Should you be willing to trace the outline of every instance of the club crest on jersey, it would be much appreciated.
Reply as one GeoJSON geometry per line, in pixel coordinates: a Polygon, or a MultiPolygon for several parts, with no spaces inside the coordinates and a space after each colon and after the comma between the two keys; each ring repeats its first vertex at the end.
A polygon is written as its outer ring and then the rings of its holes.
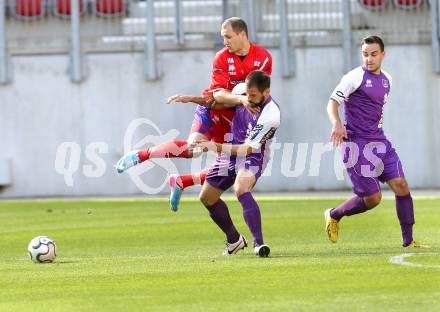
{"type": "Polygon", "coordinates": [[[389,86],[389,81],[386,79],[382,79],[382,84],[384,88],[388,88],[389,86]]]}
{"type": "Polygon", "coordinates": [[[234,63],[234,59],[232,58],[228,58],[227,63],[230,64],[234,63]]]}
{"type": "Polygon", "coordinates": [[[369,79],[367,79],[365,85],[365,87],[373,87],[372,81],[369,79]]]}
{"type": "Polygon", "coordinates": [[[255,67],[259,67],[261,63],[260,61],[254,61],[254,65],[255,67]]]}

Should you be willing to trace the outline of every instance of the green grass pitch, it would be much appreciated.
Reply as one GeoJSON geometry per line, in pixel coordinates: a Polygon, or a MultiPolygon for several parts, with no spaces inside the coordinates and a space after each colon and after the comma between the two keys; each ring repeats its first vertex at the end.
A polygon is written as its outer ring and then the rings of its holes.
{"type": "MultiPolygon", "coordinates": [[[[344,218],[341,223],[340,239],[337,244],[331,244],[324,233],[323,210],[341,203],[341,199],[312,199],[260,198],[265,240],[272,250],[270,259],[257,258],[250,247],[233,257],[221,257],[225,238],[211,220],[202,205],[197,200],[184,200],[178,213],[171,212],[165,200],[68,200],[0,201],[0,311],[262,311],[440,311],[440,198],[415,199],[416,224],[415,237],[433,248],[407,251],[400,247],[401,237],[393,200],[386,198],[379,207],[363,215],[344,218]],[[54,264],[34,264],[28,258],[26,248],[30,240],[37,235],[50,235],[58,244],[58,256],[54,264]],[[416,253],[404,260],[424,266],[412,267],[390,263],[389,258],[408,252],[416,253]]],[[[250,234],[242,218],[241,208],[235,199],[227,200],[236,227],[251,240],[250,234]]]]}

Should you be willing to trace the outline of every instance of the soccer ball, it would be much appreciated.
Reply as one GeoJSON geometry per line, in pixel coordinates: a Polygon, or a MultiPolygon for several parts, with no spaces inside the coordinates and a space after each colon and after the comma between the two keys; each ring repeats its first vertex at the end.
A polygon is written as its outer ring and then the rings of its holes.
{"type": "Polygon", "coordinates": [[[57,249],[55,241],[50,238],[46,236],[39,236],[32,239],[28,246],[28,252],[31,260],[36,263],[44,263],[53,262],[56,257],[56,249],[57,249]]]}

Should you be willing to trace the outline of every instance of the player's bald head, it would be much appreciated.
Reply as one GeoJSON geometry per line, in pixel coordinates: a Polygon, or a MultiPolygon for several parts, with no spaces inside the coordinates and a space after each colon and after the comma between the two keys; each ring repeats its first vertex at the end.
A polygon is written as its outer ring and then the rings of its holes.
{"type": "Polygon", "coordinates": [[[226,19],[222,24],[222,28],[224,28],[231,27],[233,31],[237,34],[238,34],[244,31],[246,35],[247,38],[248,36],[248,30],[246,22],[241,18],[237,17],[233,17],[226,19]]]}

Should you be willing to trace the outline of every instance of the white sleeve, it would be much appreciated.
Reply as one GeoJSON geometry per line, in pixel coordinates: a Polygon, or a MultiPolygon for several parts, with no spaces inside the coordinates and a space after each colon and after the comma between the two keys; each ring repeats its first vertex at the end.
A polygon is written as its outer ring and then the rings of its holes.
{"type": "Polygon", "coordinates": [[[276,131],[280,124],[280,111],[278,107],[274,102],[270,102],[264,107],[263,111],[259,117],[256,124],[247,137],[244,144],[246,144],[254,149],[258,149],[267,141],[273,138],[276,131]]]}
{"type": "Polygon", "coordinates": [[[382,71],[389,81],[389,87],[391,91],[392,83],[392,76],[387,72],[383,70],[382,71]]]}
{"type": "Polygon", "coordinates": [[[238,95],[242,95],[246,94],[246,84],[244,83],[240,83],[236,85],[231,92],[233,94],[238,95]]]}
{"type": "Polygon", "coordinates": [[[362,82],[364,73],[362,67],[358,67],[349,72],[345,75],[344,75],[339,83],[332,93],[330,98],[336,101],[341,105],[354,91],[358,89],[362,82]]]}

